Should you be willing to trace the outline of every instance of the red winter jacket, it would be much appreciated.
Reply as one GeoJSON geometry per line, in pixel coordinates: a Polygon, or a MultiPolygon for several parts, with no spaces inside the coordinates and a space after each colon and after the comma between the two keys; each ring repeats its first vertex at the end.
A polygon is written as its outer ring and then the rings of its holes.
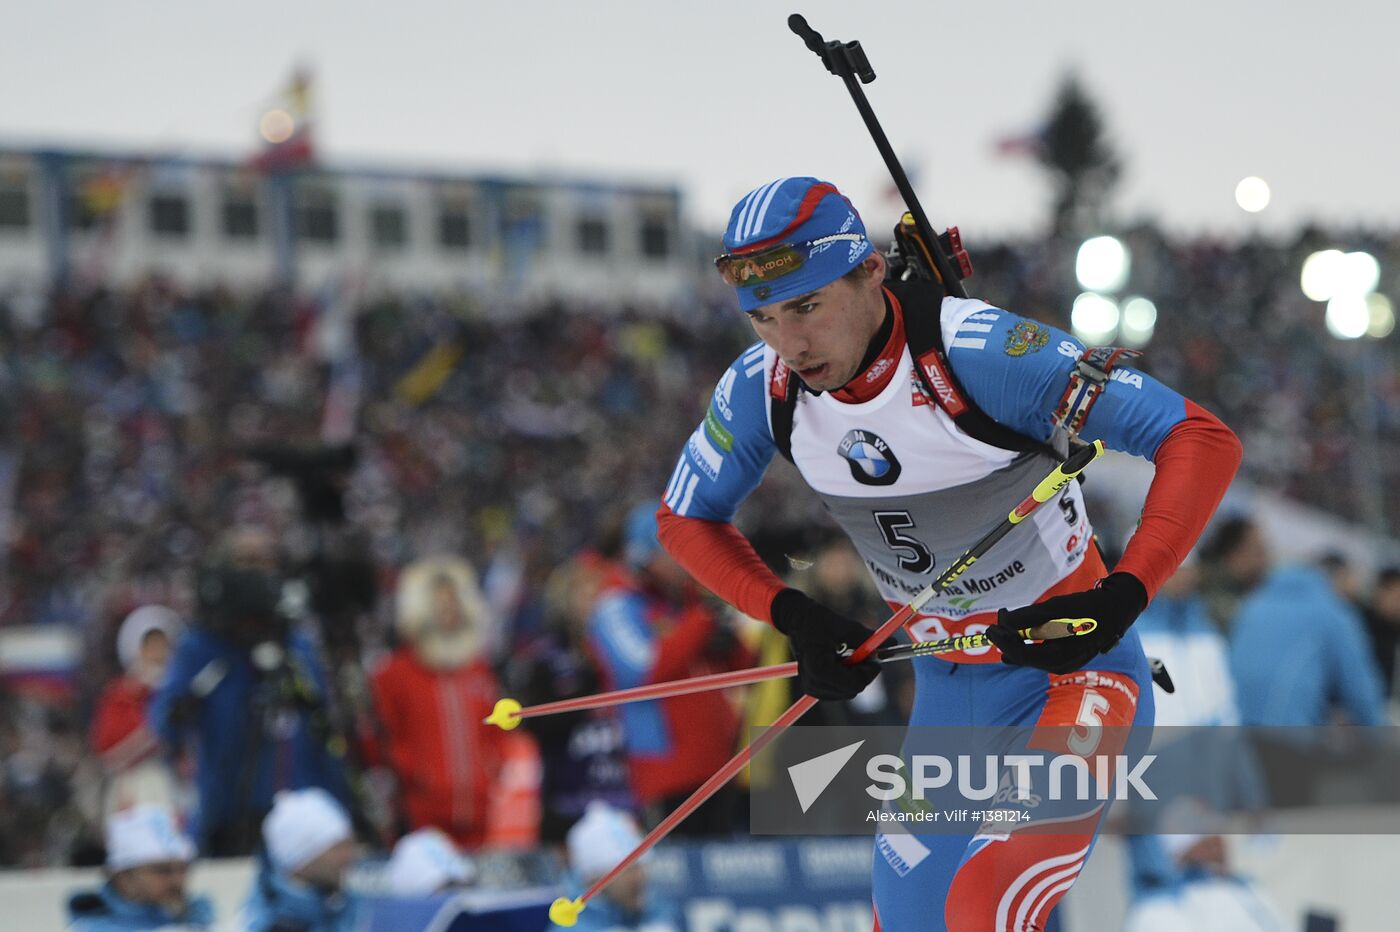
{"type": "Polygon", "coordinates": [[[505,752],[505,733],[494,726],[482,724],[500,694],[494,675],[485,663],[478,661],[447,672],[422,665],[411,649],[401,647],[372,677],[375,706],[388,741],[389,763],[398,778],[402,802],[412,829],[433,825],[450,835],[460,847],[480,848],[487,834],[489,808],[505,752]]]}
{"type": "Polygon", "coordinates": [[[96,703],[88,740],[109,773],[118,773],[150,758],[158,752],[158,743],[155,735],[147,725],[146,717],[153,690],[135,677],[124,675],[109,682],[96,703]]]}

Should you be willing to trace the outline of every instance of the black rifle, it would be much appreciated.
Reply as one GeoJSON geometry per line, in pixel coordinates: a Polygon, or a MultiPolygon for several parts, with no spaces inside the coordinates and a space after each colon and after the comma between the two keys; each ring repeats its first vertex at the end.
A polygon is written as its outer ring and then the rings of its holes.
{"type": "Polygon", "coordinates": [[[896,251],[892,258],[892,277],[938,279],[947,295],[967,298],[962,280],[972,275],[971,259],[963,247],[958,229],[953,227],[936,236],[909,181],[860,85],[874,82],[876,75],[859,41],[827,41],[809,25],[802,15],[794,13],[788,17],[788,25],[822,61],[830,73],[842,78],[883,159],[908,210],[894,230],[896,251]]]}

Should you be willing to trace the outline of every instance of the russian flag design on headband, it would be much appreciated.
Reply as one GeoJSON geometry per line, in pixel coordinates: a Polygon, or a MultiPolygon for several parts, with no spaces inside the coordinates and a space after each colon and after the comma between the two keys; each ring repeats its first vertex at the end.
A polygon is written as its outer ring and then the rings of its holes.
{"type": "Polygon", "coordinates": [[[842,277],[862,261],[873,249],[859,214],[833,184],[810,177],[779,178],[749,192],[734,206],[723,241],[727,252],[732,255],[755,254],[784,244],[801,247],[802,264],[794,271],[774,279],[736,288],[743,311],[810,293],[842,277]]]}

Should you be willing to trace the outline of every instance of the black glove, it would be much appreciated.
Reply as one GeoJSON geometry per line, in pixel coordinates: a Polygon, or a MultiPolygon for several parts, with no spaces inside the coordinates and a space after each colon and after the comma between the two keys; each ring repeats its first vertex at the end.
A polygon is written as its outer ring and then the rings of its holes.
{"type": "Polygon", "coordinates": [[[813,600],[800,590],[785,588],[775,596],[771,608],[774,627],[789,638],[792,651],[799,665],[798,680],[802,692],[819,699],[848,700],[861,693],[879,673],[879,664],[870,658],[856,665],[847,665],[840,653],[845,650],[854,651],[872,634],[871,630],[813,600]]]}
{"type": "Polygon", "coordinates": [[[999,611],[997,624],[986,631],[987,638],[1001,651],[1003,661],[1008,664],[1034,667],[1058,674],[1068,673],[1081,668],[1099,654],[1108,652],[1115,645],[1146,606],[1148,598],[1145,588],[1139,580],[1128,573],[1118,572],[1101,579],[1094,589],[1054,597],[1039,603],[1010,611],[1003,609],[999,611]],[[1061,637],[1027,644],[1018,632],[1055,620],[1093,618],[1098,625],[1091,633],[1061,637]]]}

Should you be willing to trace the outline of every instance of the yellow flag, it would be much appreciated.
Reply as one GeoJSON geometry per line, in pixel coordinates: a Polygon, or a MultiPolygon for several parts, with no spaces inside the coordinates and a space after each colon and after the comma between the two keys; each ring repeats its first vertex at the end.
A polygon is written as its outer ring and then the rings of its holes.
{"type": "Polygon", "coordinates": [[[411,404],[421,404],[439,391],[463,354],[465,348],[454,339],[440,343],[434,347],[405,375],[400,379],[395,388],[395,394],[402,400],[411,404]]]}

